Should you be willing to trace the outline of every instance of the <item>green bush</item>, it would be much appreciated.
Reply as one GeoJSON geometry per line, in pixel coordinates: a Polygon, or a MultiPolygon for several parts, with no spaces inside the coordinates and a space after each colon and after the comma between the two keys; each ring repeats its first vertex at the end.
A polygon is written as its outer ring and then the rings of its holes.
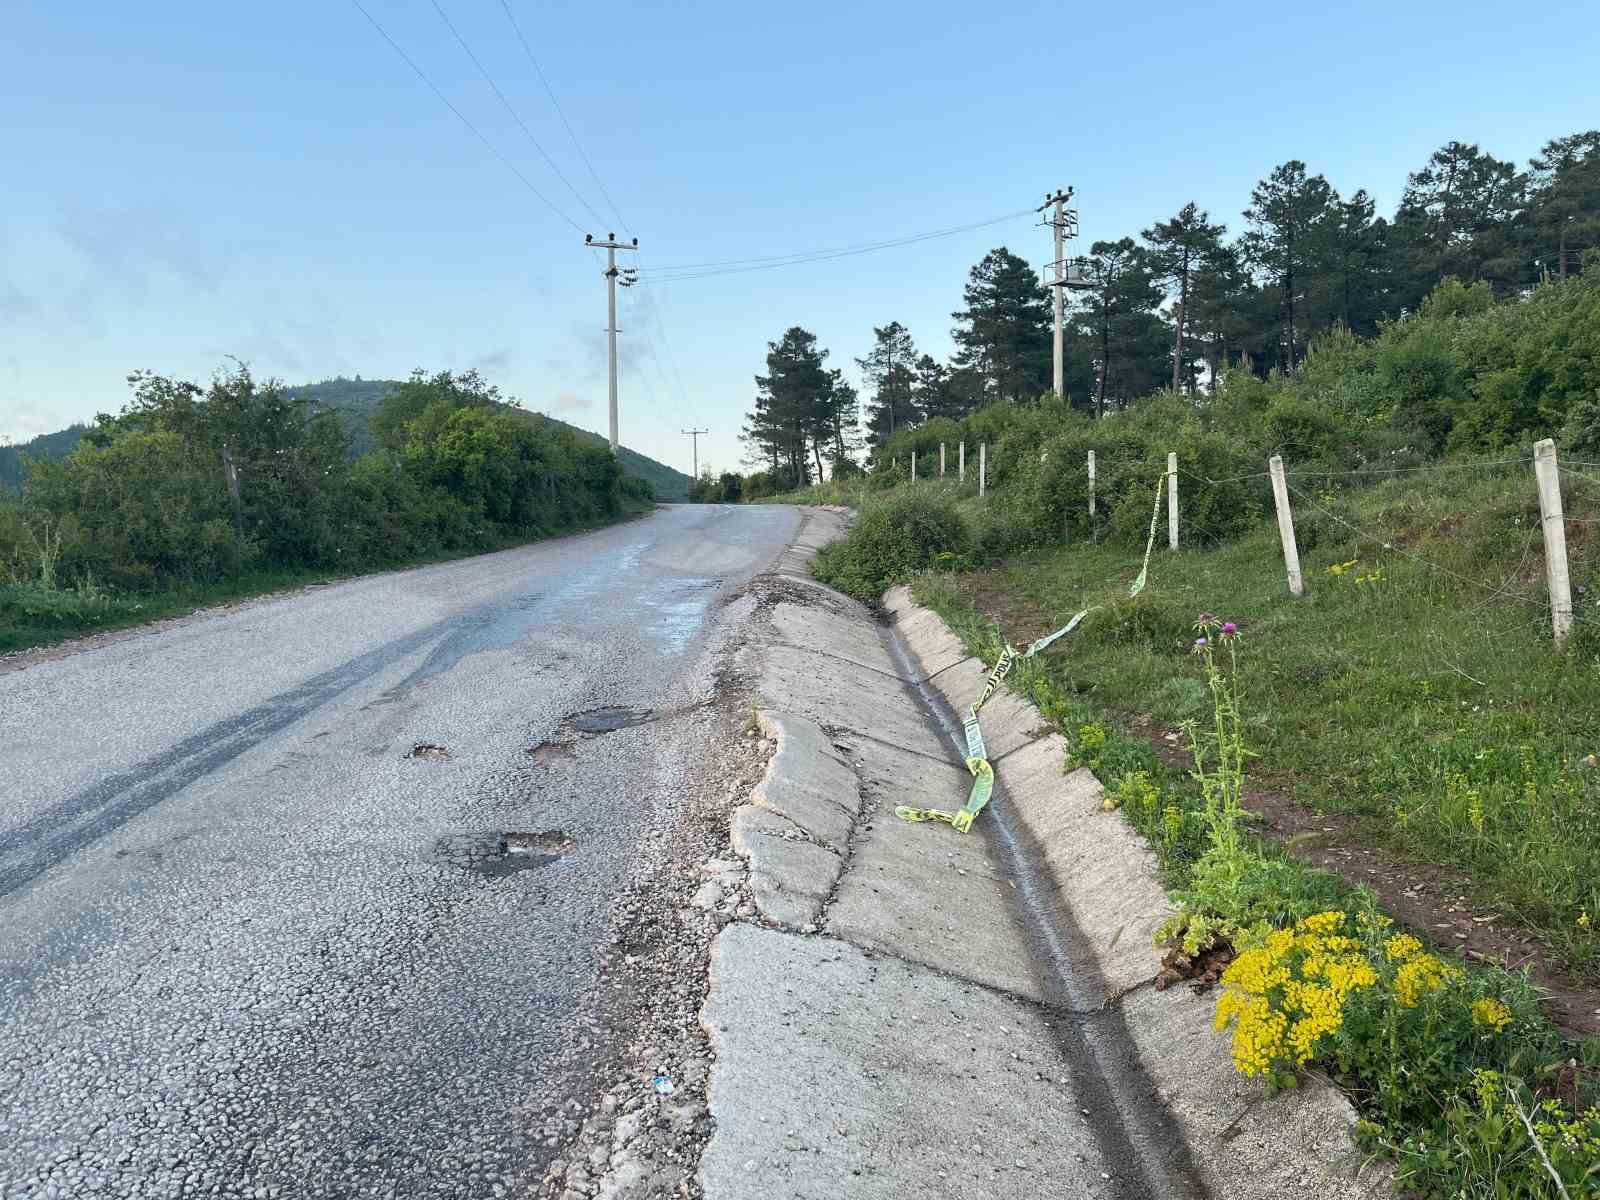
{"type": "Polygon", "coordinates": [[[865,602],[876,602],[885,588],[929,567],[965,561],[970,550],[971,534],[953,502],[914,490],[881,503],[867,505],[846,537],[822,549],[815,562],[817,578],[865,602]]]}

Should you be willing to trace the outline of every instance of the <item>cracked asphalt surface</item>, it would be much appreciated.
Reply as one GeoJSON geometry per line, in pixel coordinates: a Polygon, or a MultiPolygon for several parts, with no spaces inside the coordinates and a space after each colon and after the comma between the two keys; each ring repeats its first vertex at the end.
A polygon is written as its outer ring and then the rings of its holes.
{"type": "Polygon", "coordinates": [[[665,867],[646,853],[713,749],[715,723],[698,708],[714,698],[721,602],[774,560],[800,524],[792,508],[681,506],[598,532],[463,561],[343,583],[214,613],[61,656],[0,663],[0,1196],[473,1197],[512,1194],[532,1185],[554,1152],[559,1114],[601,1052],[578,1017],[594,986],[608,908],[624,885],[665,867]],[[660,715],[637,723],[576,722],[567,718],[613,705],[660,715]]]}

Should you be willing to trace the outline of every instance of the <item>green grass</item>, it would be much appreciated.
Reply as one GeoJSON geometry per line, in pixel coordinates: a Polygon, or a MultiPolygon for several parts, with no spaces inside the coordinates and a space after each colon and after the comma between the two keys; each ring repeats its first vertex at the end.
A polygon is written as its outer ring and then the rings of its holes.
{"type": "MultiPolygon", "coordinates": [[[[1355,1131],[1360,1145],[1394,1159],[1405,1195],[1528,1197],[1549,1195],[1544,1164],[1508,1107],[1508,1095],[1534,1110],[1565,1175],[1580,1190],[1600,1173],[1600,1110],[1594,1110],[1600,1039],[1571,1040],[1550,1025],[1537,1008],[1538,991],[1524,975],[1495,966],[1467,964],[1463,982],[1431,1001],[1420,1016],[1389,1007],[1381,989],[1353,1009],[1341,1035],[1318,1063],[1355,1101],[1364,1117],[1355,1131]],[[1484,1038],[1468,1019],[1468,1000],[1492,996],[1515,1012],[1513,1027],[1494,1039],[1484,1038]]],[[[1106,783],[1110,800],[1151,841],[1167,887],[1187,911],[1215,911],[1233,925],[1261,920],[1279,928],[1319,911],[1376,914],[1372,893],[1246,834],[1240,852],[1248,870],[1231,891],[1226,911],[1209,906],[1221,894],[1206,887],[1201,859],[1207,848],[1205,801],[1195,777],[1165,764],[1146,739],[1118,728],[1119,708],[1108,708],[1093,686],[1083,687],[1090,658],[1100,663],[1126,622],[1113,624],[1090,654],[1080,641],[1067,653],[1016,661],[1006,685],[1032,699],[1071,744],[1067,768],[1089,767],[1106,783]]],[[[972,651],[993,662],[1005,641],[1020,642],[1019,629],[1002,629],[972,603],[970,581],[932,571],[913,580],[917,599],[938,611],[972,651]]],[[[1174,660],[1146,677],[1163,681],[1187,712],[1210,717],[1211,696],[1185,630],[1174,660]]],[[[1248,677],[1266,636],[1244,640],[1240,665],[1248,677]]],[[[1132,551],[1106,551],[1094,564],[1118,575],[1132,551]]],[[[1006,577],[1050,575],[1048,558],[1008,570],[1006,577]]],[[[1255,720],[1246,738],[1264,734],[1268,722],[1255,720]]],[[[1242,712],[1248,718],[1258,710],[1247,695],[1242,712]]],[[[1105,597],[1115,606],[1120,588],[1105,597]]],[[[1099,597],[1105,588],[1084,584],[1099,597]]]]}
{"type": "Polygon", "coordinates": [[[988,612],[1029,625],[1004,631],[1014,643],[1036,635],[1090,604],[1103,606],[1049,658],[1049,669],[1065,692],[1122,714],[1145,714],[1172,728],[1209,713],[1209,698],[1191,663],[1192,623],[1205,610],[1241,623],[1249,650],[1242,667],[1255,774],[1307,807],[1348,821],[1360,836],[1416,858],[1462,870],[1472,879],[1477,903],[1538,933],[1555,963],[1584,978],[1600,980],[1600,770],[1584,761],[1600,749],[1600,562],[1590,531],[1600,512],[1600,483],[1569,476],[1568,529],[1574,581],[1582,586],[1577,627],[1565,654],[1552,647],[1532,471],[1520,467],[1442,472],[1299,503],[1306,595],[1288,595],[1275,526],[1227,544],[1208,541],[1204,530],[1187,531],[1198,547],[1170,554],[1159,541],[1146,593],[1131,602],[1124,593],[1142,547],[1085,544],[1020,559],[962,579],[962,590],[988,612]]]}
{"type": "MultiPolygon", "coordinates": [[[[428,556],[375,571],[343,573],[321,569],[255,571],[217,582],[185,586],[144,593],[113,593],[98,589],[45,589],[34,583],[0,583],[0,654],[47,646],[71,638],[125,629],[193,613],[199,609],[362,576],[456,560],[530,544],[531,540],[510,538],[495,547],[428,556]]],[[[653,505],[633,507],[617,520],[627,520],[653,511],[653,505]]],[[[616,522],[601,522],[562,532],[561,536],[571,536],[616,522]]]]}

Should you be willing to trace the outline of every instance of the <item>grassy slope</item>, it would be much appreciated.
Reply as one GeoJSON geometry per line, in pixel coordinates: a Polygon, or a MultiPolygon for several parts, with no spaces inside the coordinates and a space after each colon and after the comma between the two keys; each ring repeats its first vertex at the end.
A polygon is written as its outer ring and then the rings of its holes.
{"type": "Polygon", "coordinates": [[[1522,464],[1404,477],[1336,500],[1319,494],[1312,481],[1299,481],[1306,596],[1289,597],[1274,526],[1224,545],[1190,529],[1195,548],[1172,554],[1159,545],[1146,593],[1130,603],[1123,592],[1137,567],[1138,549],[1125,544],[1074,546],[958,578],[959,592],[1020,644],[1091,604],[1105,605],[1052,657],[1051,670],[1065,688],[1116,713],[1149,717],[1168,728],[1209,715],[1210,697],[1188,653],[1196,614],[1208,610],[1239,622],[1246,633],[1241,668],[1257,761],[1252,773],[1309,809],[1351,824],[1363,838],[1419,860],[1465,870],[1475,882],[1477,904],[1537,932],[1555,962],[1583,978],[1600,980],[1600,770],[1584,760],[1600,750],[1600,545],[1591,535],[1600,519],[1600,480],[1565,471],[1569,550],[1578,595],[1578,624],[1567,654],[1552,650],[1532,469],[1522,464]]]}

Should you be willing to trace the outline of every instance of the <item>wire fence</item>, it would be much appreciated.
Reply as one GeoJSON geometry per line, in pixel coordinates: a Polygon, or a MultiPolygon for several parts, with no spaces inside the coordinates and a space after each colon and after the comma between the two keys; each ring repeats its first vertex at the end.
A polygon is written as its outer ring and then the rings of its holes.
{"type": "MultiPolygon", "coordinates": [[[[1600,525],[1600,514],[1575,504],[1579,512],[1567,513],[1559,498],[1580,488],[1600,507],[1600,475],[1580,468],[1600,468],[1600,463],[1581,459],[1557,460],[1553,443],[1545,442],[1529,457],[1504,457],[1460,462],[1334,470],[1319,468],[1286,469],[1276,455],[1267,468],[1214,477],[1182,464],[1161,471],[1148,450],[1090,456],[1084,465],[1084,491],[1092,518],[1099,519],[1096,489],[1130,473],[1158,473],[1177,493],[1177,543],[1219,549],[1238,542],[1238,531],[1213,529],[1184,500],[1185,484],[1212,488],[1260,480],[1281,481],[1281,491],[1275,487],[1274,505],[1279,516],[1286,583],[1296,595],[1304,587],[1294,526],[1295,514],[1311,516],[1350,535],[1358,546],[1370,546],[1374,555],[1392,556],[1469,593],[1473,598],[1441,619],[1457,625],[1464,619],[1482,623],[1497,607],[1522,613],[1521,619],[1501,626],[1502,634],[1519,634],[1542,628],[1560,646],[1567,640],[1574,623],[1574,593],[1568,561],[1567,526],[1581,528],[1580,545],[1590,542],[1586,527],[1600,525]],[[1516,556],[1486,579],[1406,544],[1416,531],[1362,519],[1315,486],[1320,481],[1363,480],[1375,485],[1386,479],[1501,473],[1515,487],[1515,471],[1526,471],[1528,500],[1539,499],[1540,517],[1524,524],[1513,516],[1519,536],[1516,556]]],[[[983,492],[994,486],[994,461],[982,442],[977,458],[988,462],[983,492]]],[[[1403,510],[1415,516],[1428,508],[1425,493],[1403,510]]],[[[939,474],[924,467],[916,476],[925,480],[939,474]]],[[[1251,464],[1241,455],[1234,456],[1240,468],[1251,464]]],[[[1414,627],[1395,636],[1416,638],[1414,627]]],[[[965,447],[944,457],[953,463],[965,447]]],[[[1473,679],[1456,665],[1450,670],[1473,679]]],[[[1576,595],[1587,595],[1581,584],[1576,595]]]]}

